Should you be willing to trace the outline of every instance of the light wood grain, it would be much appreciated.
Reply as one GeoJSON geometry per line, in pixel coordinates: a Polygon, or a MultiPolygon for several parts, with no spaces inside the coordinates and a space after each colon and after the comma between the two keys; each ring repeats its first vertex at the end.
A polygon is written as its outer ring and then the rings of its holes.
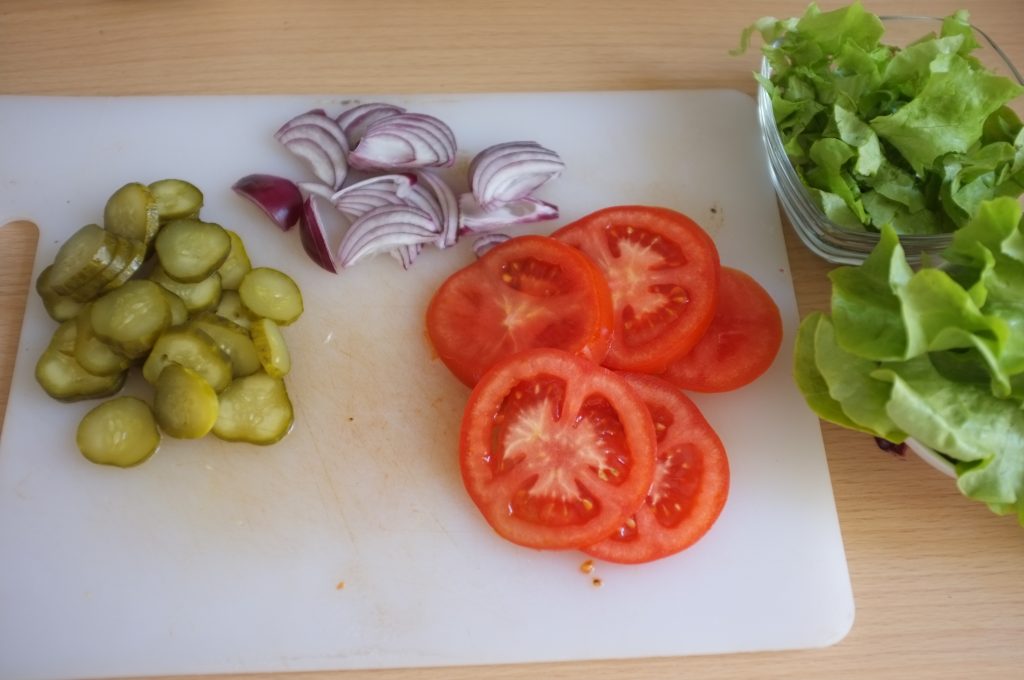
{"type": "MultiPolygon", "coordinates": [[[[702,3],[664,0],[638,3],[537,0],[513,2],[426,1],[352,2],[201,0],[44,2],[5,0],[0,5],[0,93],[9,94],[135,95],[146,94],[469,92],[673,88],[733,88],[752,94],[756,55],[729,56],[743,26],[763,15],[789,16],[804,10],[805,2],[741,0],[702,3]]],[[[982,505],[961,498],[950,481],[915,458],[899,459],[880,452],[869,438],[826,425],[823,429],[857,606],[857,622],[846,640],[826,650],[708,657],[480,668],[305,674],[310,680],[373,678],[377,680],[569,678],[911,678],[1021,677],[1024,672],[1024,533],[1012,520],[991,515],[982,505]]],[[[0,406],[5,406],[36,238],[35,230],[18,224],[0,230],[0,406]]],[[[945,14],[967,4],[977,25],[985,29],[1019,65],[1024,64],[1024,1],[982,0],[969,2],[879,1],[867,6],[880,14],[945,14]]],[[[828,298],[827,265],[811,255],[786,231],[801,311],[824,308],[828,298]]]]}

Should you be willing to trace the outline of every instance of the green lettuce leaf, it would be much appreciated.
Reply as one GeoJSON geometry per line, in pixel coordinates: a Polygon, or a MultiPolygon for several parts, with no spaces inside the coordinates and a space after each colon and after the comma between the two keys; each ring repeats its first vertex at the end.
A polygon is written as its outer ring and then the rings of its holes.
{"type": "Polygon", "coordinates": [[[1015,511],[1024,525],[1024,412],[1015,401],[998,398],[973,385],[951,382],[938,373],[926,356],[898,366],[879,369],[872,374],[878,379],[892,382],[891,398],[887,406],[887,413],[907,434],[933,449],[961,461],[957,466],[958,486],[965,495],[985,503],[1001,514],[1015,511]]]}
{"type": "Polygon", "coordinates": [[[822,316],[816,326],[814,338],[814,358],[819,373],[827,386],[830,397],[837,403],[844,414],[864,431],[894,442],[904,441],[906,434],[887,416],[886,405],[890,398],[891,384],[872,378],[872,371],[878,368],[879,364],[843,350],[836,341],[834,327],[827,317],[822,316]]]}
{"type": "Polygon", "coordinates": [[[964,57],[955,54],[941,56],[931,62],[931,72],[921,89],[911,101],[892,114],[875,118],[869,122],[877,134],[898,149],[917,174],[921,175],[938,157],[951,152],[965,153],[980,140],[986,119],[1009,101],[1024,91],[1022,87],[1002,77],[983,71],[975,71],[964,57]]]}
{"type": "Polygon", "coordinates": [[[828,385],[817,366],[815,340],[818,324],[827,318],[820,311],[808,315],[803,319],[799,327],[795,344],[794,357],[794,379],[809,408],[820,418],[849,429],[858,430],[873,434],[856,423],[845,414],[840,403],[831,396],[828,385]]]}
{"type": "Polygon", "coordinates": [[[847,351],[874,361],[898,361],[918,353],[924,348],[923,339],[911,336],[903,318],[899,290],[907,284],[913,274],[895,232],[890,228],[884,228],[877,246],[861,265],[836,268],[829,274],[832,284],[831,310],[840,345],[847,351]]]}
{"type": "Polygon", "coordinates": [[[1001,514],[1015,514],[1024,526],[1024,210],[1014,198],[1000,198],[980,203],[976,216],[955,234],[942,259],[915,271],[909,267],[893,227],[883,226],[878,245],[862,265],[833,270],[830,314],[812,313],[801,323],[794,360],[796,382],[810,408],[823,419],[896,442],[911,437],[955,460],[959,490],[1001,514]]]}
{"type": "Polygon", "coordinates": [[[743,30],[739,52],[746,50],[755,34],[763,41],[761,51],[771,69],[771,76],[754,75],[770,94],[782,145],[810,193],[829,219],[848,229],[880,231],[886,224],[900,234],[932,234],[952,232],[969,221],[983,202],[1002,196],[1024,196],[1024,126],[1008,103],[1024,93],[1024,87],[989,70],[973,53],[979,45],[965,10],[943,18],[941,30],[899,47],[883,43],[884,23],[857,2],[828,12],[811,3],[802,16],[781,20],[767,16],[743,30]],[[836,139],[855,149],[853,156],[836,166],[835,146],[824,153],[821,145],[833,146],[836,139]]]}

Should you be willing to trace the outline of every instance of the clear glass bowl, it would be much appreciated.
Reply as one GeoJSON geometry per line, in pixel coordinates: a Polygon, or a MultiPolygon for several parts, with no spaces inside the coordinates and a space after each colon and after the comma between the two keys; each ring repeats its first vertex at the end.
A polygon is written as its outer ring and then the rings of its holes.
{"type": "MultiPolygon", "coordinates": [[[[840,264],[858,264],[864,260],[878,242],[879,234],[872,231],[857,231],[834,223],[826,216],[803,184],[785,151],[775,120],[770,96],[762,86],[758,89],[758,116],[763,142],[769,162],[772,181],[782,207],[799,238],[812,252],[830,262],[840,264]]],[[[941,27],[942,19],[937,17],[911,16],[882,16],[886,29],[883,42],[892,45],[907,44],[941,27]]],[[[972,53],[993,72],[1014,79],[1024,85],[1024,78],[997,44],[982,31],[972,26],[981,46],[972,53]]],[[[947,246],[953,236],[948,233],[933,235],[902,235],[900,239],[909,262],[917,264],[924,253],[937,254],[947,246]]],[[[767,60],[762,60],[761,73],[766,79],[772,74],[767,60]]],[[[1010,105],[1020,114],[1024,97],[1019,97],[1010,105]]]]}

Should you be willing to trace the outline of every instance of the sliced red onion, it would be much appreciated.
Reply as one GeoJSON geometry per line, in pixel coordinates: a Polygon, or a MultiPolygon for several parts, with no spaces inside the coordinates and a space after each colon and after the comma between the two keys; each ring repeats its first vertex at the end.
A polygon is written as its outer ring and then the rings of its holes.
{"type": "Polygon", "coordinates": [[[284,145],[289,151],[306,162],[314,174],[320,181],[333,186],[336,175],[333,163],[322,147],[309,139],[295,139],[284,145]]]}
{"type": "Polygon", "coordinates": [[[371,209],[385,205],[396,205],[405,203],[416,180],[415,175],[405,174],[392,174],[372,177],[347,187],[333,194],[331,200],[335,207],[353,219],[357,219],[371,209]]]}
{"type": "Polygon", "coordinates": [[[565,166],[564,162],[557,153],[534,142],[510,142],[490,147],[480,152],[471,163],[470,176],[471,189],[479,204],[487,207],[528,197],[532,192],[551,179],[560,175],[565,166]]]}
{"type": "Polygon", "coordinates": [[[410,127],[419,129],[426,133],[430,133],[436,135],[440,135],[444,144],[451,149],[450,155],[454,157],[457,146],[457,142],[454,133],[449,126],[438,118],[426,114],[418,113],[406,113],[397,120],[400,124],[410,127]]]}
{"type": "Polygon", "coordinates": [[[467,172],[471,176],[477,173],[477,169],[481,162],[485,162],[493,158],[508,149],[542,149],[541,145],[534,141],[513,141],[496,144],[483,150],[475,155],[469,164],[467,172]]]}
{"type": "Polygon", "coordinates": [[[316,178],[335,188],[340,188],[348,173],[348,142],[344,133],[335,120],[319,109],[297,116],[283,125],[273,136],[294,154],[307,162],[316,178]],[[318,148],[319,152],[314,151],[314,147],[318,148]]]}
{"type": "Polygon", "coordinates": [[[281,126],[275,135],[277,137],[295,127],[306,125],[312,125],[320,128],[333,137],[346,155],[350,149],[346,134],[336,120],[327,115],[323,109],[315,109],[294,117],[281,126]]]}
{"type": "Polygon", "coordinates": [[[421,184],[417,183],[405,198],[406,203],[419,208],[432,217],[436,224],[436,231],[440,234],[443,228],[444,222],[444,218],[441,206],[435,194],[428,188],[421,184]]]}
{"type": "Polygon", "coordinates": [[[498,232],[486,233],[478,237],[473,241],[472,245],[475,255],[479,258],[494,247],[511,239],[509,235],[498,232]]]}
{"type": "Polygon", "coordinates": [[[366,130],[358,144],[349,156],[349,163],[354,167],[365,170],[394,169],[415,169],[427,167],[447,167],[454,163],[456,148],[454,135],[445,123],[434,117],[423,114],[402,113],[384,118],[373,123],[366,130]]]}
{"type": "Polygon", "coordinates": [[[441,210],[441,235],[437,242],[438,248],[445,248],[454,245],[458,239],[459,217],[459,207],[458,200],[451,188],[445,181],[432,172],[424,170],[418,173],[419,179],[433,191],[441,210]]]}
{"type": "Polygon", "coordinates": [[[300,239],[303,247],[308,256],[317,264],[328,272],[337,273],[337,268],[327,232],[326,225],[318,204],[324,200],[315,195],[311,194],[304,200],[300,230],[300,239]]]}
{"type": "Polygon", "coordinates": [[[236,181],[232,187],[236,193],[252,202],[259,208],[283,231],[287,231],[299,221],[302,214],[302,197],[298,187],[288,179],[268,174],[250,174],[236,181]]]}
{"type": "Polygon", "coordinates": [[[319,182],[301,181],[297,183],[297,187],[306,194],[312,194],[330,200],[337,192],[331,187],[319,182]]]}
{"type": "Polygon", "coordinates": [[[413,263],[423,248],[423,244],[413,244],[415,245],[404,246],[391,250],[390,254],[397,259],[405,270],[410,269],[413,263]]]}
{"type": "Polygon", "coordinates": [[[459,199],[460,215],[460,231],[484,232],[519,224],[523,224],[555,219],[560,215],[557,206],[538,199],[524,198],[501,204],[496,207],[485,209],[476,200],[472,193],[461,194],[459,199]]]}
{"type": "Polygon", "coordinates": [[[350,148],[354,148],[362,137],[366,129],[372,124],[378,120],[406,112],[405,108],[394,105],[378,102],[371,102],[358,105],[348,109],[342,113],[336,118],[336,122],[346,135],[350,148]]]}
{"type": "Polygon", "coordinates": [[[436,225],[430,215],[420,209],[407,205],[388,206],[373,209],[354,222],[346,233],[339,247],[337,261],[344,267],[348,267],[369,256],[403,247],[427,243],[437,238],[436,225]]]}

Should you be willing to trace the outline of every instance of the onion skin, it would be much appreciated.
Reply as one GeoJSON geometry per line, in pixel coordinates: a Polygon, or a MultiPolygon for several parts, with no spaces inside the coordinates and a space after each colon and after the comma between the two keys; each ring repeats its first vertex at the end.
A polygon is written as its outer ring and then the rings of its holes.
{"type": "Polygon", "coordinates": [[[298,186],[288,179],[273,175],[256,173],[241,178],[233,184],[232,189],[239,195],[249,200],[258,207],[283,231],[287,231],[300,221],[303,210],[303,199],[298,186]]]}

